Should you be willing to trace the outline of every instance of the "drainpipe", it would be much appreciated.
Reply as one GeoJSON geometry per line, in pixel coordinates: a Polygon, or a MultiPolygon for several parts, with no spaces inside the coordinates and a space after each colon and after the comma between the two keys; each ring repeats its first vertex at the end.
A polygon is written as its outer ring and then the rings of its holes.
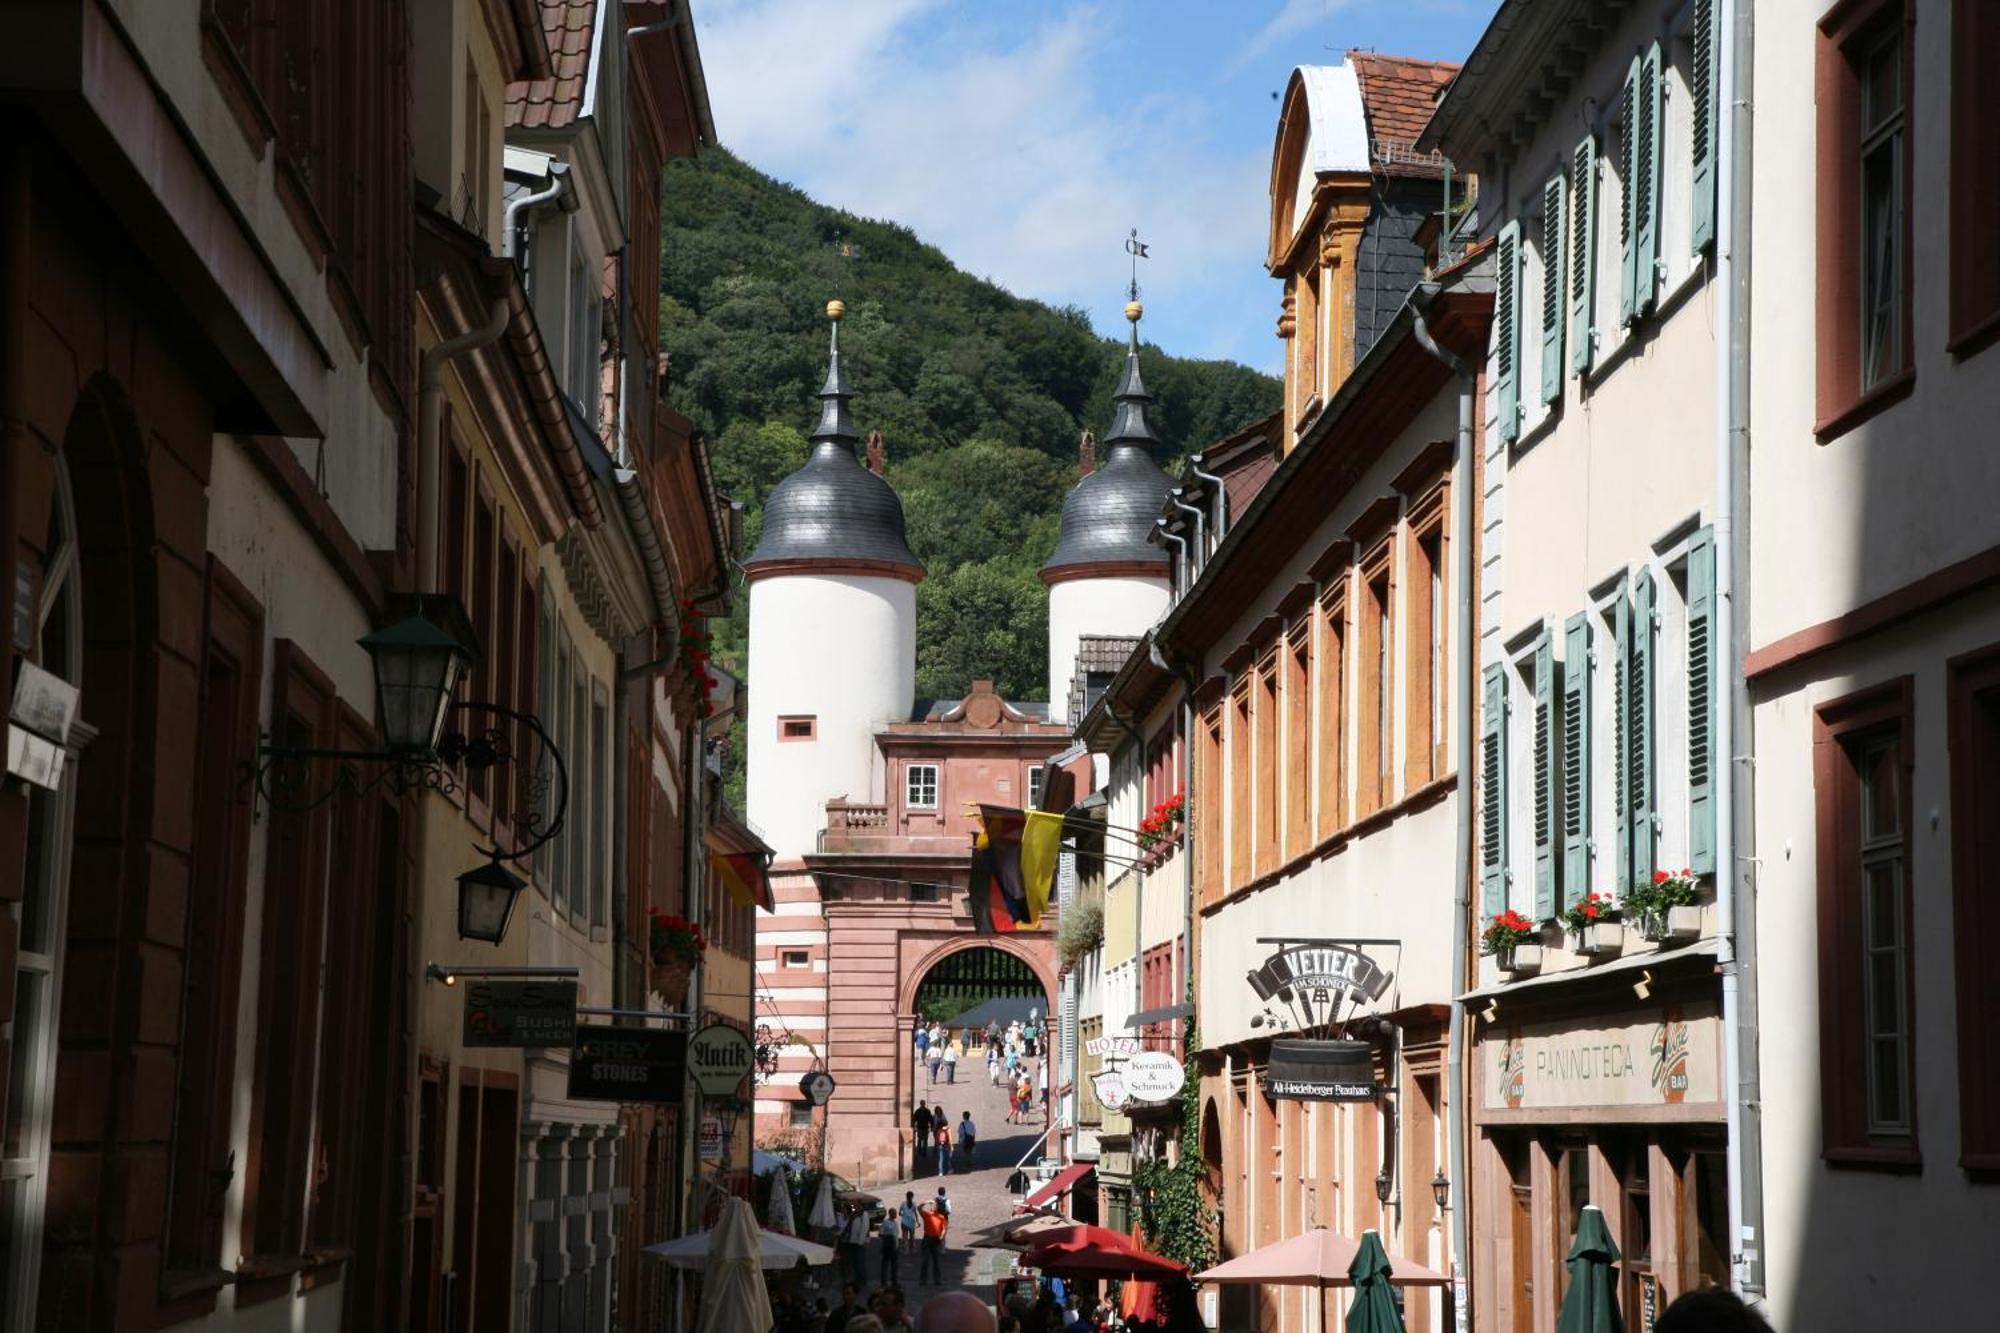
{"type": "Polygon", "coordinates": [[[1177,602],[1187,589],[1188,543],[1186,539],[1168,528],[1166,518],[1155,518],[1155,527],[1162,540],[1173,543],[1176,548],[1173,565],[1173,599],[1177,602]]]}
{"type": "Polygon", "coordinates": [[[1189,455],[1188,464],[1193,476],[1211,487],[1212,529],[1215,540],[1219,543],[1226,534],[1228,522],[1226,489],[1223,480],[1218,476],[1203,470],[1204,454],[1189,455]]]}
{"type": "MultiPolygon", "coordinates": [[[[1134,867],[1133,1004],[1132,1014],[1136,1015],[1143,1007],[1143,906],[1146,871],[1134,867]]],[[[1134,724],[1118,714],[1107,702],[1105,708],[1106,714],[1127,736],[1135,748],[1142,771],[1145,762],[1143,737],[1134,724]]],[[[1116,781],[1115,764],[1112,780],[1116,781]]]]}
{"type": "MultiPolygon", "coordinates": [[[[1181,848],[1183,875],[1183,929],[1178,947],[1185,956],[1184,986],[1193,982],[1194,855],[1195,847],[1192,831],[1195,794],[1192,779],[1193,730],[1195,723],[1193,704],[1197,681],[1193,666],[1183,663],[1178,670],[1164,655],[1155,640],[1148,640],[1149,658],[1156,666],[1176,676],[1182,685],[1180,789],[1184,798],[1181,833],[1181,848]]],[[[1182,1021],[1183,1038],[1192,1026],[1191,1017],[1182,1021]]],[[[1183,1046],[1184,1058],[1193,1054],[1183,1046]]]]}
{"type": "Polygon", "coordinates": [[[1457,1328],[1467,1328],[1470,1312],[1466,1307],[1464,1269],[1467,1257],[1466,1216],[1469,1197],[1466,1157],[1463,1068],[1465,1061],[1465,963],[1469,941],[1473,830],[1473,744],[1475,613],[1472,549],[1476,476],[1473,435],[1477,382],[1474,368],[1435,341],[1427,324],[1427,308],[1438,292],[1436,283],[1424,283],[1412,291],[1413,335],[1427,353],[1450,367],[1458,379],[1459,395],[1456,438],[1453,530],[1455,609],[1453,620],[1454,683],[1453,748],[1456,765],[1456,820],[1454,854],[1452,964],[1454,971],[1447,1057],[1450,1176],[1459,1195],[1458,1205],[1450,1210],[1451,1271],[1457,1328]]]}
{"type": "MultiPolygon", "coordinates": [[[[1199,577],[1207,555],[1204,515],[1201,509],[1186,503],[1182,500],[1185,488],[1176,488],[1169,493],[1169,500],[1175,508],[1191,516],[1193,524],[1193,539],[1190,548],[1190,584],[1199,577]]],[[[1155,647],[1152,651],[1154,661],[1164,668],[1165,664],[1155,647]]]]}
{"type": "Polygon", "coordinates": [[[1716,244],[1717,338],[1715,572],[1719,609],[1715,628],[1720,694],[1713,725],[1715,752],[1725,759],[1724,780],[1716,784],[1716,865],[1717,961],[1721,979],[1727,1136],[1726,1161],[1732,1288],[1755,1302],[1764,1296],[1763,1192],[1755,950],[1754,735],[1748,689],[1738,665],[1739,645],[1748,642],[1750,258],[1753,8],[1742,0],[1722,0],[1717,17],[1720,28],[1718,76],[1720,118],[1716,244]]]}

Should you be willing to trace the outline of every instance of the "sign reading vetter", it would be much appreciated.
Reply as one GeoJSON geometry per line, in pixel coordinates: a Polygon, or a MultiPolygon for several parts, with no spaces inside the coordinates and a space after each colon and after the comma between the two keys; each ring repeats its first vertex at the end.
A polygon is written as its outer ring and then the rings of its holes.
{"type": "Polygon", "coordinates": [[[626,1102],[675,1103],[682,1099],[685,1077],[687,1036],[681,1031],[585,1025],[576,1028],[576,1043],[572,1049],[567,1094],[572,1099],[626,1102]]]}
{"type": "Polygon", "coordinates": [[[749,1037],[738,1029],[722,1024],[712,1024],[694,1034],[690,1047],[691,1064],[697,1086],[704,1096],[721,1097],[733,1094],[754,1065],[754,1052],[749,1037]]]}
{"type": "Polygon", "coordinates": [[[1271,955],[1260,968],[1248,974],[1248,982],[1262,1001],[1285,993],[1325,993],[1325,997],[1335,1000],[1350,992],[1372,1002],[1378,1000],[1389,986],[1392,976],[1359,950],[1336,944],[1294,944],[1271,955]]]}
{"type": "Polygon", "coordinates": [[[1278,1099],[1338,1102],[1375,1100],[1377,1096],[1371,1046],[1364,1041],[1284,1039],[1272,1041],[1266,1083],[1271,1096],[1278,1099]]]}
{"type": "MultiPolygon", "coordinates": [[[[1123,1090],[1130,1101],[1161,1102],[1168,1100],[1180,1091],[1185,1081],[1185,1073],[1182,1064],[1170,1055],[1160,1052],[1142,1052],[1125,1063],[1121,1070],[1123,1077],[1123,1090]]],[[[1100,1082],[1100,1101],[1103,1086],[1100,1082]]]]}
{"type": "Polygon", "coordinates": [[[506,980],[469,980],[464,991],[463,1044],[468,1047],[567,1047],[575,1044],[578,984],[570,980],[506,980]]]}

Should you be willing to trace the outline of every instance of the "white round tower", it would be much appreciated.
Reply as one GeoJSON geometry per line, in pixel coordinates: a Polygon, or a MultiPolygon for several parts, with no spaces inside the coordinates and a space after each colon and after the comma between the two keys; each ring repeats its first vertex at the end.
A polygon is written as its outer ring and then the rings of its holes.
{"type": "Polygon", "coordinates": [[[1048,683],[1051,721],[1069,722],[1069,696],[1083,634],[1137,637],[1152,627],[1167,610],[1171,592],[1169,552],[1149,538],[1173,483],[1154,458],[1159,442],[1146,416],[1150,400],[1139,371],[1137,323],[1143,309],[1135,298],[1125,310],[1133,329],[1124,370],[1114,394],[1115,417],[1104,441],[1106,457],[1065,497],[1057,546],[1039,572],[1049,590],[1048,683]]]}
{"type": "Polygon", "coordinates": [[[836,337],[842,306],[837,300],[827,308],[835,327],[820,416],[807,463],[776,486],[766,501],[759,543],[743,567],[749,587],[747,815],[781,861],[814,849],[827,801],[843,797],[869,802],[880,787],[874,735],[884,723],[907,720],[914,698],[916,587],[925,570],[908,548],[901,502],[886,481],[859,463],[836,337]]]}

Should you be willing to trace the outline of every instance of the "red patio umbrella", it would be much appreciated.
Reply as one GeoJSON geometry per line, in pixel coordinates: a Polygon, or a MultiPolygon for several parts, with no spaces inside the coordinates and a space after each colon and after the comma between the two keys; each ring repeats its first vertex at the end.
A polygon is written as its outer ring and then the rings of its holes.
{"type": "Polygon", "coordinates": [[[1186,1276],[1186,1267],[1176,1261],[1139,1249],[1130,1238],[1121,1233],[1093,1225],[1081,1224],[1043,1233],[1024,1258],[1024,1264],[1050,1274],[1069,1277],[1163,1279],[1186,1276]]]}

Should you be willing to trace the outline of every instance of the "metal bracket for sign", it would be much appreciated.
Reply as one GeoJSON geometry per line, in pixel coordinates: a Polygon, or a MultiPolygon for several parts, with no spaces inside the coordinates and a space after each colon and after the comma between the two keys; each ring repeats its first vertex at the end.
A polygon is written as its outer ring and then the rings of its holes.
{"type": "Polygon", "coordinates": [[[1255,942],[1261,944],[1291,945],[1295,944],[1327,946],[1331,945],[1388,946],[1401,947],[1403,942],[1397,938],[1355,937],[1305,937],[1288,936],[1284,937],[1259,937],[1255,942]]]}
{"type": "Polygon", "coordinates": [[[578,1007],[575,1012],[580,1016],[686,1021],[696,1016],[690,1012],[597,1007],[578,1007]]]}
{"type": "Polygon", "coordinates": [[[577,979],[581,972],[574,966],[458,966],[427,962],[424,973],[426,980],[439,981],[448,986],[454,986],[459,978],[556,979],[577,979]]]}

